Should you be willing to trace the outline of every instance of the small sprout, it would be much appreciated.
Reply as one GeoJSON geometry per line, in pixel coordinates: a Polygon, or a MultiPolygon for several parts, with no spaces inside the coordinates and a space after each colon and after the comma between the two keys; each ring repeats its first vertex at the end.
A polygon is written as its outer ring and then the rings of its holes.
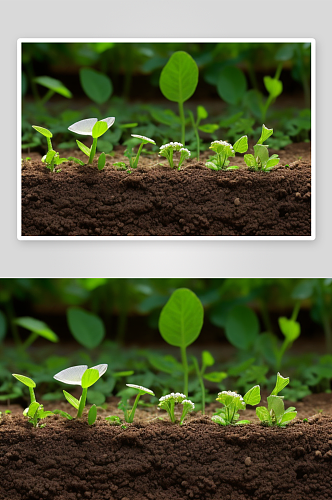
{"type": "Polygon", "coordinates": [[[93,425],[95,423],[97,416],[97,408],[95,404],[93,404],[90,409],[88,415],[88,423],[89,425],[93,425]]]}
{"type": "Polygon", "coordinates": [[[224,406],[219,412],[212,417],[213,421],[221,425],[241,425],[251,423],[247,420],[238,421],[239,417],[238,410],[246,410],[246,404],[253,406],[259,404],[261,398],[260,393],[260,386],[253,386],[243,397],[239,394],[231,391],[223,391],[219,393],[216,400],[223,404],[224,406]]]}
{"type": "Polygon", "coordinates": [[[181,165],[185,159],[189,158],[190,156],[190,152],[188,149],[184,148],[182,143],[176,142],[171,142],[166,144],[165,144],[160,147],[159,156],[163,156],[166,157],[171,168],[175,168],[174,162],[173,159],[174,152],[180,152],[180,158],[178,166],[178,170],[180,170],[181,165]]]}
{"type": "Polygon", "coordinates": [[[68,368],[57,373],[53,378],[63,383],[71,385],[80,385],[82,388],[82,394],[79,400],[67,392],[63,391],[64,395],[67,400],[77,411],[77,418],[81,417],[85,407],[88,388],[95,384],[106,371],[109,365],[105,364],[100,364],[89,369],[87,365],[81,365],[68,368]]]}
{"type": "Polygon", "coordinates": [[[127,384],[126,383],[127,387],[134,389],[138,391],[138,393],[135,399],[134,404],[132,408],[130,414],[126,404],[120,403],[119,408],[123,410],[125,421],[128,423],[132,423],[134,419],[135,413],[138,403],[139,400],[142,395],[147,394],[154,396],[155,395],[152,390],[149,389],[142,386],[140,386],[133,384],[127,384]]]}
{"type": "Polygon", "coordinates": [[[79,141],[76,141],[78,146],[84,154],[86,154],[89,158],[88,164],[92,164],[96,152],[97,142],[98,138],[102,136],[114,123],[115,119],[114,117],[109,117],[99,121],[95,118],[91,118],[82,120],[75,123],[68,128],[68,130],[81,135],[91,135],[93,138],[93,143],[90,149],[79,141]]]}
{"type": "Polygon", "coordinates": [[[303,420],[304,423],[307,423],[308,421],[307,417],[306,419],[305,417],[303,420]]]}
{"type": "Polygon", "coordinates": [[[117,425],[115,426],[121,425],[121,421],[119,417],[114,415],[110,415],[112,416],[105,417],[105,420],[111,424],[112,425],[117,425]]]}
{"type": "Polygon", "coordinates": [[[116,162],[112,165],[118,170],[127,170],[127,167],[125,162],[116,162]]]}
{"type": "Polygon", "coordinates": [[[176,420],[174,412],[175,406],[177,404],[183,404],[183,409],[180,421],[180,425],[182,425],[186,416],[188,412],[194,411],[195,406],[184,394],[180,393],[171,393],[160,397],[158,407],[168,412],[168,414],[172,423],[176,423],[176,420]]]}
{"type": "Polygon", "coordinates": [[[106,160],[106,156],[104,152],[100,154],[98,161],[98,170],[102,170],[104,168],[106,160]]]}
{"type": "Polygon", "coordinates": [[[262,424],[262,425],[273,426],[278,426],[283,428],[292,420],[296,418],[297,412],[295,407],[290,407],[285,411],[284,405],[283,396],[278,396],[278,394],[282,389],[288,385],[289,381],[289,377],[282,377],[278,372],[276,385],[272,392],[270,396],[267,396],[268,408],[264,407],[256,407],[256,413],[262,424]]]}
{"type": "Polygon", "coordinates": [[[268,147],[262,143],[269,138],[273,133],[273,129],[269,129],[263,124],[262,128],[262,132],[260,138],[257,143],[254,147],[254,155],[250,154],[244,155],[244,160],[250,170],[259,171],[269,171],[278,164],[280,160],[277,154],[275,154],[270,157],[269,158],[268,147]]]}
{"type": "Polygon", "coordinates": [[[243,136],[235,142],[233,146],[229,143],[225,141],[219,140],[211,142],[210,149],[217,154],[209,160],[206,164],[207,167],[213,170],[231,170],[239,168],[235,166],[228,167],[229,163],[228,157],[234,157],[236,152],[240,153],[244,153],[248,148],[248,141],[247,136],[243,136]]]}
{"type": "Polygon", "coordinates": [[[137,168],[140,155],[145,144],[151,144],[156,145],[155,141],[147,137],[139,135],[133,134],[130,135],[135,138],[140,140],[140,145],[136,156],[134,160],[132,156],[128,157],[130,162],[130,167],[133,168],[137,168]]]}
{"type": "MultiPolygon", "coordinates": [[[[41,406],[37,401],[30,403],[29,407],[24,410],[23,413],[24,416],[28,417],[28,420],[36,429],[39,425],[40,421],[49,416],[53,416],[51,415],[55,414],[51,411],[45,411],[42,404],[41,406]]],[[[45,424],[43,424],[39,427],[45,427],[45,424]]]]}
{"type": "Polygon", "coordinates": [[[191,152],[186,148],[181,148],[180,151],[180,160],[178,165],[178,169],[179,171],[183,162],[184,161],[190,158],[191,152]]]}

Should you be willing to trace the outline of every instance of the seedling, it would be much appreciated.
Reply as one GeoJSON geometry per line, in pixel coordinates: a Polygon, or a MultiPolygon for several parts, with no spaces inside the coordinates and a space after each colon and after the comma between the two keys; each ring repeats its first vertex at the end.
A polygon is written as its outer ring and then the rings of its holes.
{"type": "Polygon", "coordinates": [[[82,394],[79,400],[64,390],[63,392],[66,399],[77,411],[77,418],[81,417],[85,407],[88,388],[95,384],[106,371],[109,366],[106,364],[101,364],[88,369],[88,365],[81,365],[68,368],[57,373],[53,378],[63,383],[71,385],[80,385],[82,388],[82,394]]]}
{"type": "MultiPolygon", "coordinates": [[[[49,416],[52,416],[54,413],[51,411],[45,411],[43,407],[43,405],[41,405],[37,402],[32,402],[29,406],[29,407],[24,410],[23,413],[24,416],[28,417],[28,420],[36,429],[39,425],[40,421],[49,416]]],[[[45,427],[46,423],[39,426],[42,427],[40,428],[45,427]]]]}
{"type": "Polygon", "coordinates": [[[206,368],[214,365],[215,361],[213,357],[209,351],[202,351],[202,360],[201,369],[199,366],[198,361],[196,357],[192,356],[192,359],[199,382],[201,390],[202,404],[202,414],[205,415],[205,392],[204,379],[212,382],[219,383],[224,379],[228,377],[226,372],[213,372],[206,374],[206,368]]]}
{"type": "Polygon", "coordinates": [[[199,163],[200,153],[200,143],[199,130],[205,133],[212,134],[220,127],[216,124],[206,124],[200,125],[201,120],[208,118],[208,113],[203,106],[199,105],[197,108],[197,117],[195,122],[195,120],[193,112],[189,110],[188,113],[190,117],[194,132],[196,141],[196,152],[197,160],[199,163]]]}
{"type": "Polygon", "coordinates": [[[238,411],[245,410],[247,404],[253,406],[259,404],[261,398],[259,386],[253,386],[243,397],[239,394],[231,391],[223,391],[219,393],[216,400],[223,404],[225,406],[219,412],[212,417],[212,420],[217,423],[224,426],[229,425],[239,425],[248,424],[251,422],[247,420],[238,421],[239,417],[238,411]]]}
{"type": "MultiPolygon", "coordinates": [[[[35,130],[41,134],[46,137],[48,149],[47,154],[42,157],[41,161],[45,163],[47,168],[53,172],[55,171],[55,167],[60,164],[66,162],[70,160],[75,162],[81,165],[85,165],[82,161],[74,157],[64,158],[60,158],[59,153],[54,150],[52,144],[51,139],[54,135],[47,129],[42,127],[36,126],[32,126],[35,130]]],[[[56,172],[60,172],[59,168],[56,172]]]]}
{"type": "Polygon", "coordinates": [[[134,159],[132,153],[128,156],[130,164],[130,168],[134,169],[137,168],[140,155],[145,144],[151,144],[156,145],[155,141],[144,136],[133,134],[130,135],[135,138],[140,140],[140,145],[137,153],[135,158],[134,159]]]}
{"type": "Polygon", "coordinates": [[[105,417],[105,420],[112,425],[119,426],[117,425],[121,425],[121,421],[119,417],[118,416],[110,415],[112,416],[105,417]]]}
{"type": "Polygon", "coordinates": [[[259,171],[269,171],[273,168],[278,164],[280,160],[277,154],[275,154],[270,157],[268,151],[268,146],[263,144],[273,133],[273,129],[269,129],[263,124],[262,128],[262,132],[260,137],[257,143],[254,147],[254,155],[250,154],[244,155],[244,160],[250,170],[259,171]]]}
{"type": "Polygon", "coordinates": [[[210,149],[216,153],[215,157],[210,157],[209,161],[206,164],[207,167],[213,170],[229,170],[238,169],[238,166],[228,166],[230,162],[227,158],[234,157],[236,152],[243,153],[247,151],[248,147],[248,140],[247,136],[243,136],[235,142],[233,146],[229,143],[221,140],[217,141],[213,141],[211,144],[210,149]]]}
{"type": "MultiPolygon", "coordinates": [[[[102,136],[114,123],[115,119],[114,117],[109,117],[99,121],[95,118],[92,118],[81,120],[68,127],[68,131],[69,130],[78,134],[83,135],[91,135],[93,138],[93,142],[91,148],[89,148],[78,140],[76,140],[77,144],[81,151],[89,157],[88,164],[92,164],[96,152],[97,142],[98,138],[102,136]]],[[[101,169],[98,164],[99,171],[101,169]]]]}
{"type": "Polygon", "coordinates": [[[264,407],[256,407],[256,413],[262,424],[268,426],[278,426],[283,428],[291,421],[296,417],[297,413],[295,407],[290,407],[285,411],[284,405],[283,396],[278,396],[279,392],[288,385],[289,381],[289,377],[285,378],[278,373],[276,385],[272,392],[270,396],[267,396],[268,408],[264,407]]]}
{"type": "Polygon", "coordinates": [[[184,148],[182,143],[174,142],[170,142],[170,143],[163,145],[160,147],[159,156],[163,156],[166,157],[171,168],[175,168],[174,162],[173,160],[173,156],[176,151],[180,152],[180,159],[178,165],[178,170],[180,170],[181,166],[184,161],[185,160],[189,158],[191,153],[190,152],[187,148],[184,148]]]}
{"type": "Polygon", "coordinates": [[[202,304],[198,297],[189,289],[184,288],[175,290],[161,312],[159,319],[159,330],[163,339],[171,345],[181,348],[182,366],[184,377],[184,393],[188,395],[188,363],[187,359],[186,348],[196,340],[200,333],[203,323],[204,312],[202,304]]]}
{"type": "Polygon", "coordinates": [[[184,394],[180,393],[171,393],[161,397],[159,400],[158,408],[159,407],[167,412],[169,416],[172,423],[176,423],[176,418],[174,412],[176,404],[180,404],[183,406],[182,413],[180,420],[180,425],[183,425],[185,419],[187,414],[195,409],[194,403],[188,399],[184,394]]]}
{"type": "Polygon", "coordinates": [[[119,408],[123,410],[125,421],[128,423],[132,423],[134,419],[135,413],[140,397],[145,394],[150,394],[148,395],[154,396],[155,394],[149,389],[142,386],[140,386],[132,384],[126,384],[127,386],[138,391],[138,393],[136,397],[132,408],[130,412],[126,404],[121,404],[120,402],[119,408]]]}
{"type": "Polygon", "coordinates": [[[125,162],[116,162],[112,165],[118,170],[127,170],[127,167],[125,162]]]}

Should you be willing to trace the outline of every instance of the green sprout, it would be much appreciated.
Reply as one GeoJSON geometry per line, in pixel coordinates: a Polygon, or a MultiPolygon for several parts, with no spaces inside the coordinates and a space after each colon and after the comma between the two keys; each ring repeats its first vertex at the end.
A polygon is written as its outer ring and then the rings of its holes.
{"type": "Polygon", "coordinates": [[[119,417],[114,415],[109,415],[111,416],[105,417],[105,420],[112,425],[118,426],[121,425],[121,421],[119,417]]]}
{"type": "Polygon", "coordinates": [[[205,166],[213,170],[231,170],[238,169],[238,166],[228,166],[230,162],[227,158],[234,157],[236,152],[243,153],[247,151],[248,147],[248,140],[247,136],[243,136],[235,142],[233,146],[229,143],[225,141],[219,140],[211,142],[210,149],[216,153],[216,155],[210,158],[205,166]]]}
{"type": "Polygon", "coordinates": [[[244,420],[238,421],[239,417],[238,411],[247,409],[246,408],[247,403],[252,406],[259,404],[261,399],[260,388],[258,385],[251,388],[243,397],[238,393],[230,391],[223,391],[219,393],[216,400],[223,404],[224,406],[219,412],[212,417],[212,420],[217,423],[224,426],[229,425],[241,425],[250,423],[250,420],[244,420]]]}
{"type": "Polygon", "coordinates": [[[172,423],[176,423],[176,418],[174,412],[176,404],[181,404],[183,407],[181,416],[180,421],[180,425],[183,425],[185,419],[188,413],[194,410],[195,406],[193,402],[188,399],[184,394],[180,393],[171,393],[160,397],[158,407],[168,412],[168,414],[172,423]]]}
{"type": "Polygon", "coordinates": [[[13,378],[14,377],[26,386],[28,387],[30,396],[30,402],[31,404],[37,401],[35,396],[34,389],[36,387],[36,383],[30,378],[23,375],[16,374],[12,374],[13,378]]]}
{"type": "Polygon", "coordinates": [[[127,170],[127,167],[125,162],[117,162],[113,163],[113,166],[116,167],[117,170],[127,170]]]}
{"type": "Polygon", "coordinates": [[[191,153],[190,152],[187,148],[184,148],[182,143],[174,142],[170,142],[170,143],[163,145],[160,147],[159,156],[163,156],[166,157],[171,168],[175,168],[174,162],[173,159],[174,152],[180,152],[180,157],[178,165],[178,170],[180,170],[181,166],[185,160],[190,158],[191,153]]]}
{"type": "Polygon", "coordinates": [[[139,400],[142,395],[147,394],[154,396],[155,394],[149,389],[142,386],[140,386],[132,384],[126,384],[128,388],[129,387],[138,391],[138,393],[136,397],[132,408],[130,412],[126,404],[122,402],[120,403],[119,408],[123,411],[125,420],[128,423],[132,423],[134,419],[135,414],[139,400]]]}
{"type": "Polygon", "coordinates": [[[140,145],[137,153],[135,158],[133,157],[132,152],[133,151],[129,151],[130,154],[125,156],[129,157],[128,158],[130,163],[130,168],[134,169],[137,168],[139,159],[140,156],[144,145],[147,144],[151,144],[156,145],[155,141],[147,137],[139,135],[133,134],[130,135],[135,138],[140,140],[140,145]]]}
{"type": "Polygon", "coordinates": [[[244,160],[250,170],[259,171],[269,171],[273,168],[278,164],[280,160],[277,154],[273,154],[270,158],[268,151],[268,146],[263,144],[273,133],[273,129],[269,129],[263,124],[262,128],[262,132],[260,137],[257,143],[254,147],[254,155],[250,154],[244,155],[244,160]]]}
{"type": "MultiPolygon", "coordinates": [[[[109,366],[106,364],[101,364],[88,369],[87,365],[81,365],[68,368],[57,373],[53,378],[63,383],[71,385],[80,385],[82,388],[82,394],[79,400],[64,390],[63,392],[66,399],[77,411],[77,418],[81,417],[85,407],[88,388],[95,384],[106,371],[109,366]]],[[[88,422],[90,425],[95,421],[97,413],[91,406],[88,418],[88,422]],[[95,419],[92,419],[95,414],[95,419]]]]}
{"type": "Polygon", "coordinates": [[[202,414],[205,415],[205,400],[206,392],[204,383],[204,379],[205,379],[211,382],[218,383],[222,382],[228,376],[226,372],[211,372],[207,374],[205,372],[207,367],[210,367],[214,365],[215,361],[212,355],[209,351],[203,351],[201,356],[202,360],[201,367],[200,369],[199,364],[197,358],[193,356],[192,357],[193,364],[197,375],[201,390],[202,408],[202,414]]]}
{"type": "Polygon", "coordinates": [[[289,407],[286,411],[284,405],[283,396],[278,396],[279,392],[288,385],[289,381],[289,377],[282,377],[278,372],[276,385],[271,394],[271,395],[267,397],[268,407],[256,407],[256,413],[262,424],[268,426],[277,426],[283,428],[291,421],[296,418],[297,412],[295,407],[289,407]]]}
{"type": "MultiPolygon", "coordinates": [[[[93,141],[91,148],[89,148],[78,140],[76,140],[77,144],[81,151],[89,157],[88,165],[92,164],[96,151],[98,138],[102,136],[114,123],[115,119],[114,117],[109,117],[99,121],[95,118],[92,118],[81,120],[68,127],[68,130],[81,135],[92,135],[93,141]]],[[[105,164],[105,161],[98,163],[98,169],[101,171],[105,164]]],[[[106,160],[106,156],[104,156],[102,160],[106,160]]]]}

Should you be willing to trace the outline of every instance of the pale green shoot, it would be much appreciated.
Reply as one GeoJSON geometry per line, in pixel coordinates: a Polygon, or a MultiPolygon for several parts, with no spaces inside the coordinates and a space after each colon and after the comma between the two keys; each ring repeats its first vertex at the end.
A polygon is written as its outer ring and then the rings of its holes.
{"type": "Polygon", "coordinates": [[[261,171],[269,171],[273,168],[278,164],[280,160],[277,154],[275,154],[270,157],[268,151],[268,146],[263,144],[273,133],[273,129],[269,129],[263,124],[262,128],[262,132],[260,137],[257,143],[254,147],[254,155],[250,154],[244,155],[244,160],[250,170],[261,171]]]}
{"type": "MultiPolygon", "coordinates": [[[[113,117],[109,117],[99,121],[95,118],[91,118],[82,120],[75,123],[67,129],[71,131],[81,135],[92,135],[93,141],[91,148],[89,148],[79,141],[76,141],[78,146],[83,153],[89,157],[88,164],[92,164],[96,151],[98,138],[102,136],[113,124],[116,118],[113,117]]],[[[97,165],[100,171],[104,165],[100,169],[101,165],[97,165]]]]}
{"type": "Polygon", "coordinates": [[[209,168],[213,170],[231,170],[238,169],[238,166],[228,166],[230,162],[227,158],[234,157],[236,152],[243,153],[247,151],[248,147],[248,140],[247,136],[243,136],[235,142],[233,146],[229,143],[225,141],[220,140],[211,142],[210,149],[216,153],[216,155],[210,158],[206,165],[209,168]]]}
{"type": "Polygon", "coordinates": [[[147,144],[151,144],[156,145],[155,141],[147,137],[139,135],[133,134],[131,134],[132,137],[139,140],[140,141],[140,145],[138,149],[138,151],[135,158],[131,157],[132,156],[129,157],[130,165],[131,168],[137,168],[140,155],[144,145],[147,144]]]}
{"type": "Polygon", "coordinates": [[[121,408],[124,414],[125,421],[128,423],[132,423],[134,419],[135,413],[140,397],[145,394],[150,394],[148,395],[154,396],[155,394],[149,389],[142,386],[140,386],[132,384],[125,384],[130,388],[138,391],[138,393],[136,397],[132,408],[130,412],[129,411],[126,405],[121,405],[120,409],[121,408]]]}
{"type": "Polygon", "coordinates": [[[253,386],[243,397],[239,394],[231,391],[223,391],[219,393],[216,400],[223,404],[224,407],[216,414],[212,418],[213,421],[223,426],[230,425],[241,425],[251,423],[247,420],[238,421],[239,417],[238,411],[245,410],[247,404],[253,406],[259,404],[261,398],[259,386],[253,386]]]}
{"type": "Polygon", "coordinates": [[[183,425],[185,419],[187,414],[195,409],[194,403],[188,399],[184,394],[180,393],[170,393],[170,394],[160,397],[158,407],[168,412],[168,414],[172,423],[176,423],[176,419],[174,411],[176,404],[182,404],[182,413],[180,419],[180,425],[183,425]]]}
{"type": "Polygon", "coordinates": [[[256,413],[262,424],[262,425],[273,426],[278,426],[283,428],[291,421],[296,418],[297,412],[295,407],[289,407],[286,411],[284,405],[283,396],[278,396],[279,392],[288,385],[289,381],[289,377],[283,377],[278,372],[276,385],[268,398],[267,396],[268,407],[256,407],[256,413]]]}

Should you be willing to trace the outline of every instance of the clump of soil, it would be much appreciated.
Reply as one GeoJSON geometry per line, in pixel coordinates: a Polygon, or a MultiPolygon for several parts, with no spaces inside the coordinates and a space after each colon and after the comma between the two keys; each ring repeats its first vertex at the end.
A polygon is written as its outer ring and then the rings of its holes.
{"type": "MultiPolygon", "coordinates": [[[[311,236],[311,168],[309,144],[298,145],[294,144],[280,154],[282,164],[270,172],[252,172],[243,168],[233,171],[211,171],[204,166],[204,162],[190,162],[182,171],[172,170],[165,166],[156,166],[157,158],[142,159],[141,167],[131,173],[116,170],[111,164],[115,161],[128,160],[119,154],[100,171],[94,166],[79,166],[73,163],[62,164],[60,173],[50,173],[39,160],[25,161],[22,166],[22,236],[29,236],[311,236]],[[293,159],[298,157],[300,151],[305,160],[293,159]]],[[[243,166],[243,158],[234,158],[233,163],[243,166]]]]}

